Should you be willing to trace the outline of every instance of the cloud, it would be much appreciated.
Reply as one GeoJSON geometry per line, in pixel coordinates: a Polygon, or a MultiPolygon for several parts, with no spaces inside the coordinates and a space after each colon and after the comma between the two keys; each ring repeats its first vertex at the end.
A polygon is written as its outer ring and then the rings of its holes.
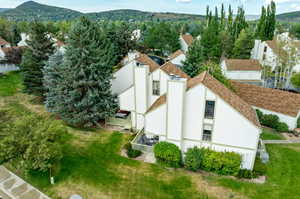
{"type": "Polygon", "coordinates": [[[177,3],[191,3],[193,1],[191,0],[176,0],[177,3]]]}

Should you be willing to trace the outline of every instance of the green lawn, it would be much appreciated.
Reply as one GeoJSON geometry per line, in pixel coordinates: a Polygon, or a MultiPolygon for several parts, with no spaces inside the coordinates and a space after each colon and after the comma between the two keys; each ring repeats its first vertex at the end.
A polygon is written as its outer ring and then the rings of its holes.
{"type": "Polygon", "coordinates": [[[263,129],[263,131],[261,135],[261,139],[264,140],[283,140],[285,139],[281,134],[274,131],[272,131],[268,129],[263,129]]]}
{"type": "Polygon", "coordinates": [[[20,73],[16,72],[11,72],[5,75],[1,76],[0,77],[0,97],[11,96],[17,93],[18,90],[21,89],[22,86],[21,81],[21,77],[20,73]]]}
{"type": "MultiPolygon", "coordinates": [[[[64,156],[61,162],[60,171],[56,176],[56,183],[54,186],[49,184],[49,173],[43,173],[32,171],[26,175],[21,169],[14,166],[13,163],[6,165],[12,170],[53,198],[60,198],[67,199],[71,194],[78,193],[82,195],[87,199],[118,198],[121,199],[125,198],[166,199],[183,199],[187,198],[196,199],[206,199],[215,197],[208,197],[205,190],[198,187],[192,176],[187,173],[183,170],[174,171],[156,165],[148,164],[126,158],[120,155],[121,148],[126,142],[131,135],[118,132],[111,132],[104,130],[92,130],[76,129],[69,127],[69,136],[66,137],[67,143],[63,147],[63,152],[64,156]]],[[[23,105],[18,103],[16,98],[9,97],[9,103],[1,108],[8,110],[9,115],[14,119],[22,119],[22,115],[36,114],[23,105]]],[[[50,117],[45,117],[45,119],[55,119],[50,117]]]]}
{"type": "Polygon", "coordinates": [[[267,182],[263,185],[238,181],[233,179],[228,178],[224,178],[208,177],[208,179],[213,181],[220,185],[230,188],[243,194],[247,196],[252,199],[263,199],[267,198],[278,199],[300,199],[300,163],[300,144],[291,144],[289,145],[267,145],[267,149],[270,155],[270,161],[267,165],[267,182]]]}

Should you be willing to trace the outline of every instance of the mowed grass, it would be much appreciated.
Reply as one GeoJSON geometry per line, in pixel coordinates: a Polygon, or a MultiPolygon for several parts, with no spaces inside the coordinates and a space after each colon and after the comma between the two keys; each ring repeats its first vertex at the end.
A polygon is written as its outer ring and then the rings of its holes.
{"type": "Polygon", "coordinates": [[[267,198],[278,199],[299,199],[300,197],[300,144],[291,144],[289,145],[267,145],[267,149],[270,155],[270,161],[267,165],[267,180],[265,184],[256,184],[245,182],[238,181],[233,179],[225,178],[217,178],[211,177],[210,180],[217,182],[217,184],[221,185],[239,192],[253,199],[263,199],[267,198]]]}
{"type": "Polygon", "coordinates": [[[263,131],[261,135],[261,139],[264,140],[283,140],[285,139],[284,136],[277,132],[269,130],[270,129],[263,129],[263,131]]]}
{"type": "Polygon", "coordinates": [[[22,85],[21,76],[19,72],[11,72],[0,76],[0,97],[12,96],[18,92],[22,87],[22,85]]]}
{"type": "MultiPolygon", "coordinates": [[[[64,156],[61,162],[59,171],[55,176],[56,185],[50,185],[49,178],[49,173],[43,173],[35,171],[31,171],[27,174],[21,169],[12,164],[6,165],[19,175],[54,199],[68,199],[71,195],[76,193],[81,195],[86,199],[100,199],[104,198],[123,199],[139,198],[152,199],[183,199],[187,198],[196,199],[202,199],[213,198],[208,196],[204,188],[202,189],[197,186],[192,177],[183,170],[171,170],[155,165],[149,164],[126,158],[120,155],[121,149],[131,135],[118,132],[111,132],[101,129],[92,130],[88,129],[75,129],[68,126],[69,134],[65,138],[67,142],[63,147],[63,152],[64,156]]],[[[0,107],[7,110],[13,120],[22,119],[22,115],[35,114],[22,104],[18,103],[14,96],[5,101],[8,102],[4,107],[0,107]]],[[[55,119],[50,116],[44,119],[55,119]]]]}

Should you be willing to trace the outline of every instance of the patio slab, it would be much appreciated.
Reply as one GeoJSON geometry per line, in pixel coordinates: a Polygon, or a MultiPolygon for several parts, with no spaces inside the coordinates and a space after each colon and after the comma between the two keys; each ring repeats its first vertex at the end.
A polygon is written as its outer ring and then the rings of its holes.
{"type": "Polygon", "coordinates": [[[26,182],[22,179],[4,167],[0,165],[0,193],[1,199],[50,199],[50,198],[31,185],[26,182]]]}

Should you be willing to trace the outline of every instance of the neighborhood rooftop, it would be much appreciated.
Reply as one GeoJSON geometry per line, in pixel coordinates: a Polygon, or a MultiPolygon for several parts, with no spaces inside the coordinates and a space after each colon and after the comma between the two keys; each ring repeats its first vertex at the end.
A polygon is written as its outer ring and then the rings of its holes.
{"type": "Polygon", "coordinates": [[[137,60],[136,61],[142,64],[150,66],[149,67],[150,72],[152,72],[161,67],[147,55],[142,53],[139,53],[139,57],[135,59],[137,60]]]}
{"type": "Polygon", "coordinates": [[[4,45],[8,45],[10,43],[5,40],[0,36],[0,46],[4,45]]]}
{"type": "Polygon", "coordinates": [[[255,85],[245,84],[234,81],[231,82],[237,94],[248,103],[253,106],[273,111],[279,113],[285,114],[293,117],[297,116],[300,109],[300,94],[297,94],[289,92],[279,90],[275,89],[260,87],[255,85]]]}
{"type": "Polygon", "coordinates": [[[232,71],[261,71],[262,69],[262,67],[258,60],[250,59],[225,59],[225,63],[226,63],[227,70],[232,71]]]}
{"type": "Polygon", "coordinates": [[[182,78],[190,79],[190,77],[185,73],[177,67],[177,66],[170,62],[165,63],[164,65],[162,65],[160,69],[167,73],[167,74],[171,75],[175,75],[182,78]]]}
{"type": "MultiPolygon", "coordinates": [[[[255,112],[254,109],[241,98],[227,88],[221,83],[206,72],[204,72],[199,75],[189,80],[188,81],[187,85],[187,89],[190,89],[200,84],[202,84],[211,90],[215,93],[234,108],[245,117],[255,125],[259,127],[260,127],[260,124],[258,120],[255,112]]],[[[148,112],[154,110],[160,106],[166,103],[166,95],[162,95],[148,110],[148,112]]]]}
{"type": "Polygon", "coordinates": [[[193,36],[189,34],[183,34],[182,37],[185,42],[190,46],[192,44],[193,40],[193,36]]]}
{"type": "Polygon", "coordinates": [[[170,60],[174,59],[179,56],[185,53],[181,50],[178,50],[171,55],[169,57],[170,60]]]}

